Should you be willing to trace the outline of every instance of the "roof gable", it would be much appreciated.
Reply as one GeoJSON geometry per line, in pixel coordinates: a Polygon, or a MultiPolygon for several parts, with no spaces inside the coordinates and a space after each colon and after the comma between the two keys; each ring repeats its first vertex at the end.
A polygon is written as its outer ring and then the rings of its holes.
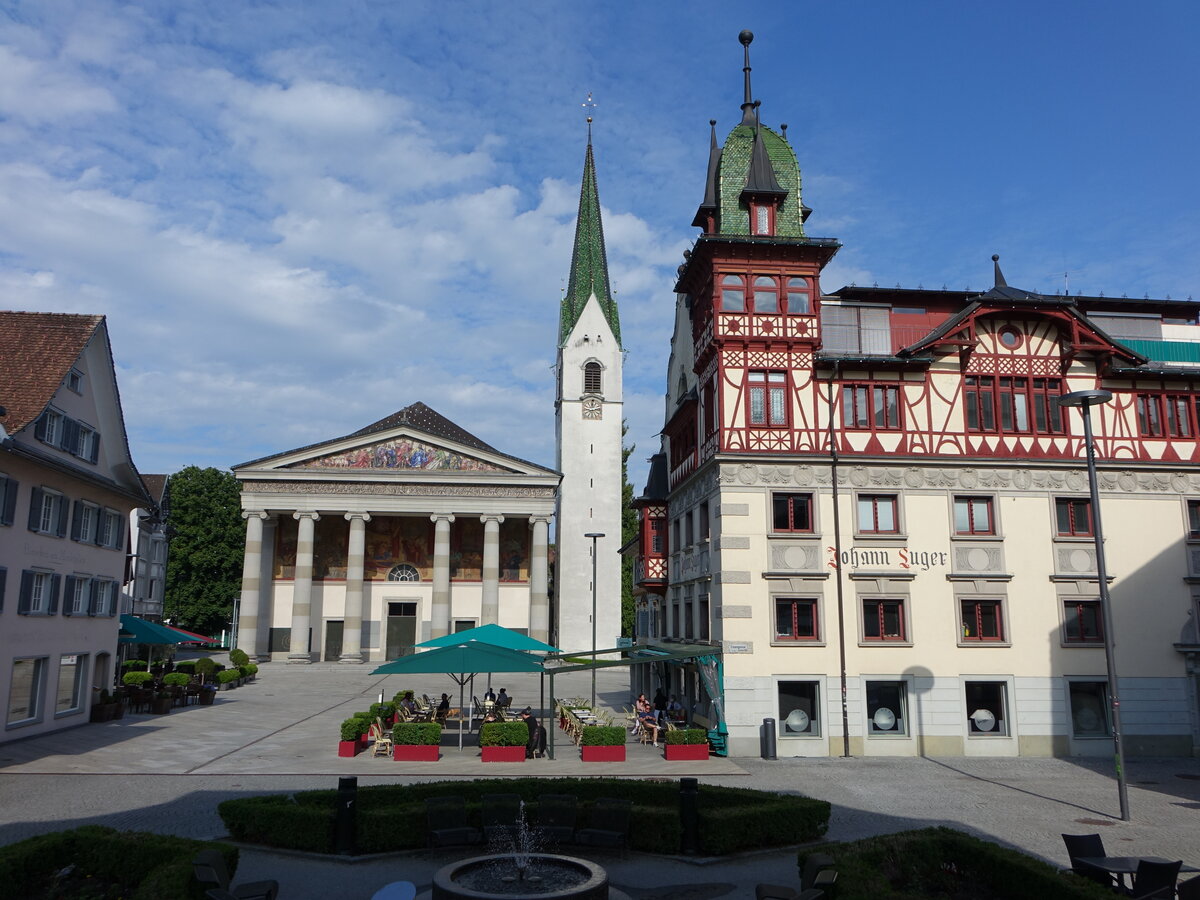
{"type": "Polygon", "coordinates": [[[513,471],[474,456],[470,456],[431,443],[420,441],[403,435],[392,439],[359,446],[289,464],[287,468],[377,469],[398,470],[497,472],[509,472],[513,471]]]}
{"type": "Polygon", "coordinates": [[[8,433],[15,434],[37,419],[46,408],[102,321],[104,316],[12,311],[0,311],[0,406],[6,407],[7,415],[0,422],[8,433]]]}

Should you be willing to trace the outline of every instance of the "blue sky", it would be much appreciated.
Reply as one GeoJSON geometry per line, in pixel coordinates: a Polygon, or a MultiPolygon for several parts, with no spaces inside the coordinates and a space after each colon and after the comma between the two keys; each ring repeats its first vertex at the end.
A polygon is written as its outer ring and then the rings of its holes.
{"type": "Polygon", "coordinates": [[[559,297],[567,275],[586,133],[581,102],[595,93],[595,148],[610,264],[626,341],[626,406],[638,488],[657,443],[673,307],[672,275],[696,232],[689,224],[702,195],[710,117],[722,137],[739,119],[742,28],[753,29],[753,86],[766,124],[786,123],[802,169],[809,235],[836,237],[845,245],[822,279],[827,292],[847,283],[984,289],[990,285],[992,252],[999,253],[1009,283],[1035,289],[1096,293],[1200,298],[1200,184],[1196,172],[1199,8],[1195,3],[1025,2],[570,4],[559,2],[124,3],[43,1],[5,4],[0,14],[0,308],[100,313],[108,315],[134,458],[143,472],[170,472],[189,464],[224,466],[347,433],[420,399],[509,454],[553,465],[553,366],[559,297]]]}

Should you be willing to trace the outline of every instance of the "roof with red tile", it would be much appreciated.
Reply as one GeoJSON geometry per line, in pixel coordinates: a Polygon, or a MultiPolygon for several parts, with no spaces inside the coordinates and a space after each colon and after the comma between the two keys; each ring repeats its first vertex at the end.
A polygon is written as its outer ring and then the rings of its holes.
{"type": "Polygon", "coordinates": [[[15,434],[37,419],[49,403],[103,319],[102,315],[88,315],[32,312],[0,311],[0,405],[7,409],[7,415],[0,422],[9,434],[15,434]]]}
{"type": "Polygon", "coordinates": [[[168,476],[164,474],[141,474],[141,479],[152,500],[157,504],[161,504],[168,479],[168,476]]]}

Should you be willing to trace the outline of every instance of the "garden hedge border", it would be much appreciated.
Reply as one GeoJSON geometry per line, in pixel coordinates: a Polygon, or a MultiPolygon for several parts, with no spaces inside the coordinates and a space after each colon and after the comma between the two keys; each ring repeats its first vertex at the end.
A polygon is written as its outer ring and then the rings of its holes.
{"type": "MultiPolygon", "coordinates": [[[[517,793],[534,809],[539,794],[574,794],[580,801],[580,824],[586,823],[591,805],[599,797],[629,798],[633,804],[629,847],[635,850],[667,854],[680,852],[679,783],[599,779],[505,778],[362,787],[358,793],[357,843],[360,854],[422,848],[428,844],[425,798],[450,795],[464,797],[472,824],[479,825],[483,794],[517,793]]],[[[829,827],[830,803],[800,796],[748,789],[701,785],[699,797],[700,851],[706,855],[725,855],[744,850],[799,844],[819,839],[829,827]]],[[[219,813],[234,840],[332,854],[336,789],[232,799],[219,804],[219,813]]]]}

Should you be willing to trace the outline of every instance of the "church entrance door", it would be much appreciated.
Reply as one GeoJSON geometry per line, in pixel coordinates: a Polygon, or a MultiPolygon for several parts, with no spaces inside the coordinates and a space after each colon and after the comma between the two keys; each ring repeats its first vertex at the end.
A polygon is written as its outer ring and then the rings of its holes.
{"type": "Polygon", "coordinates": [[[390,660],[412,654],[414,650],[417,620],[417,602],[387,602],[386,659],[390,660]]]}
{"type": "Polygon", "coordinates": [[[327,621],[325,631],[324,661],[338,662],[342,654],[344,621],[327,621]]]}

